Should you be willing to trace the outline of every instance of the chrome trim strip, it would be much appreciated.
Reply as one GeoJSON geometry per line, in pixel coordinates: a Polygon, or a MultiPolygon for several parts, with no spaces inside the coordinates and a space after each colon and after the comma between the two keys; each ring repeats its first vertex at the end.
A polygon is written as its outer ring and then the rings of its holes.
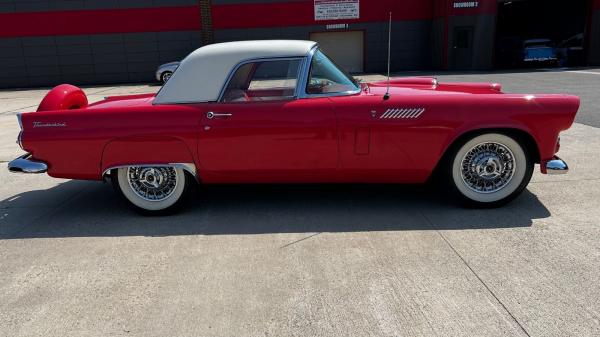
{"type": "Polygon", "coordinates": [[[412,109],[402,109],[403,111],[400,115],[399,117],[401,118],[405,118],[411,113],[412,109]]]}
{"type": "Polygon", "coordinates": [[[20,129],[23,130],[22,115],[22,113],[17,113],[16,115],[17,117],[20,129]]]}
{"type": "Polygon", "coordinates": [[[548,161],[545,165],[547,174],[550,175],[557,175],[564,174],[568,173],[569,169],[569,168],[566,162],[561,159],[557,156],[553,156],[555,157],[553,159],[548,161]]]}
{"type": "Polygon", "coordinates": [[[413,118],[418,114],[419,110],[420,109],[410,109],[410,113],[407,116],[407,118],[413,118]]]}
{"type": "Polygon", "coordinates": [[[380,119],[414,119],[418,118],[425,112],[426,108],[404,108],[400,109],[394,108],[396,109],[387,109],[380,117],[380,119]]]}
{"type": "Polygon", "coordinates": [[[115,166],[108,168],[102,173],[102,177],[103,177],[109,174],[111,170],[115,169],[131,167],[131,166],[140,167],[173,167],[182,169],[187,171],[195,177],[198,178],[196,167],[194,163],[170,163],[168,164],[139,164],[121,165],[115,166]]]}
{"type": "Polygon", "coordinates": [[[36,174],[43,173],[47,172],[48,167],[46,163],[44,162],[30,159],[32,155],[28,153],[22,156],[15,159],[8,163],[8,168],[10,172],[17,173],[32,173],[36,174]]]}
{"type": "Polygon", "coordinates": [[[305,98],[304,94],[308,81],[308,77],[313,56],[319,48],[319,44],[315,44],[304,57],[304,61],[301,74],[297,83],[296,98],[305,98]]]}
{"type": "Polygon", "coordinates": [[[20,131],[18,135],[16,143],[17,143],[22,150],[24,150],[23,148],[22,141],[22,137],[23,131],[20,131]]]}

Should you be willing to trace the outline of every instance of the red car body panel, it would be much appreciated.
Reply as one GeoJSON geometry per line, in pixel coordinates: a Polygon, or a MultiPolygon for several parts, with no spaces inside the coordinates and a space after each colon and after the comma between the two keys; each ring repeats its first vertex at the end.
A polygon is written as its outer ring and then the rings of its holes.
{"type": "Polygon", "coordinates": [[[383,182],[418,183],[426,181],[449,146],[465,133],[485,129],[505,129],[518,130],[530,136],[537,146],[536,156],[542,163],[552,159],[558,149],[558,134],[572,125],[579,106],[579,98],[567,95],[532,95],[502,94],[498,84],[476,83],[437,84],[432,78],[406,78],[391,80],[390,99],[383,99],[387,83],[377,82],[364,85],[361,92],[356,95],[259,102],[152,105],[154,94],[113,97],[80,109],[24,113],[23,118],[22,146],[36,159],[47,163],[49,176],[64,178],[101,180],[106,170],[120,165],[182,163],[195,163],[200,181],[206,183],[383,182]],[[416,118],[382,118],[389,109],[413,109],[423,112],[416,118]],[[207,112],[232,115],[207,119],[207,112]],[[33,127],[37,125],[59,125],[59,127],[33,127]]]}

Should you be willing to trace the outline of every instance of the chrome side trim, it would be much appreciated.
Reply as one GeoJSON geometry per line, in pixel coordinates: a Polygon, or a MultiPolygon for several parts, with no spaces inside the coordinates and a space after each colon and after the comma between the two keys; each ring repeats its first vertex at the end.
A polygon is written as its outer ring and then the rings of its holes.
{"type": "Polygon", "coordinates": [[[23,131],[20,131],[18,135],[16,143],[17,143],[22,150],[24,150],[22,143],[22,137],[23,131]]]}
{"type": "Polygon", "coordinates": [[[46,163],[44,162],[30,159],[32,155],[28,153],[20,157],[19,157],[8,163],[8,168],[10,172],[17,173],[32,173],[36,174],[43,173],[47,172],[48,167],[46,163]]]}
{"type": "Polygon", "coordinates": [[[17,113],[16,115],[17,117],[20,129],[23,130],[22,115],[22,113],[17,113]]]}
{"type": "Polygon", "coordinates": [[[319,48],[319,44],[315,44],[304,57],[304,62],[301,75],[297,83],[297,87],[296,94],[298,98],[306,98],[305,89],[308,82],[308,77],[313,56],[319,48]]]}
{"type": "Polygon", "coordinates": [[[557,175],[564,174],[568,173],[569,169],[567,163],[555,155],[552,160],[550,160],[545,164],[546,172],[549,175],[557,175]]]}
{"type": "Polygon", "coordinates": [[[380,119],[414,119],[418,118],[425,112],[426,108],[407,108],[399,109],[387,109],[380,117],[380,119]]]}
{"type": "Polygon", "coordinates": [[[182,169],[188,172],[194,176],[194,177],[198,178],[196,167],[194,163],[171,163],[167,164],[139,164],[121,165],[115,166],[108,168],[102,173],[102,177],[104,177],[110,173],[110,171],[114,169],[125,168],[133,166],[138,167],[173,167],[182,169]]]}

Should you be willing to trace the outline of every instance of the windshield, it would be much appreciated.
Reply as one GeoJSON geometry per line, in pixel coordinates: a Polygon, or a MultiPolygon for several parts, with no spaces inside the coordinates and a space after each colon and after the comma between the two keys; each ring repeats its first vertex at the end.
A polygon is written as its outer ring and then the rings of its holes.
{"type": "Polygon", "coordinates": [[[347,74],[333,63],[326,55],[319,50],[317,50],[312,59],[306,91],[307,94],[325,94],[351,92],[359,90],[358,86],[349,74],[347,74]]]}

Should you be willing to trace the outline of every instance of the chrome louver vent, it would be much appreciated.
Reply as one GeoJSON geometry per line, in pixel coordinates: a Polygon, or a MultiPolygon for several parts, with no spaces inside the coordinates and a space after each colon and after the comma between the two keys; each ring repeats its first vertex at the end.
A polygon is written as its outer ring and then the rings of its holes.
{"type": "Polygon", "coordinates": [[[389,109],[384,112],[380,117],[382,119],[415,119],[421,116],[425,109],[426,108],[405,108],[403,109],[389,109]]]}

